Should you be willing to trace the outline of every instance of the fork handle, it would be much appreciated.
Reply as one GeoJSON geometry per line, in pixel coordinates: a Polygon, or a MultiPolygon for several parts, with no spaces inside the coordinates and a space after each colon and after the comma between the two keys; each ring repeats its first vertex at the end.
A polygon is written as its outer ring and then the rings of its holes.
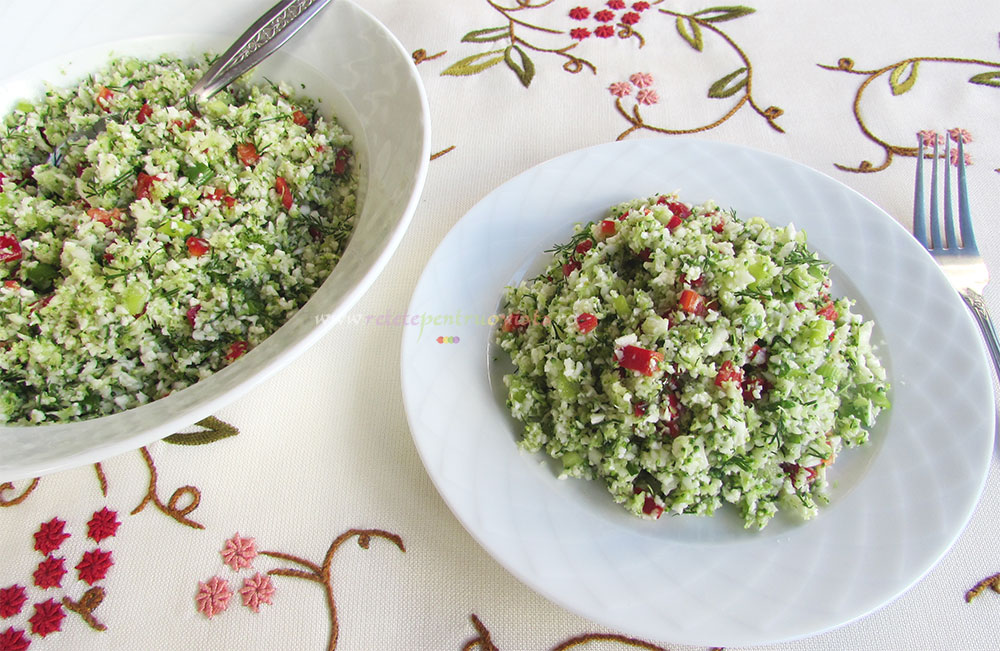
{"type": "Polygon", "coordinates": [[[982,295],[971,289],[967,288],[959,292],[971,311],[981,331],[994,365],[998,378],[1000,378],[1000,339],[995,328],[982,295]]]}
{"type": "Polygon", "coordinates": [[[201,79],[192,88],[189,94],[199,101],[205,101],[234,80],[254,67],[280,47],[332,0],[281,0],[244,32],[230,48],[218,58],[201,79]]]}

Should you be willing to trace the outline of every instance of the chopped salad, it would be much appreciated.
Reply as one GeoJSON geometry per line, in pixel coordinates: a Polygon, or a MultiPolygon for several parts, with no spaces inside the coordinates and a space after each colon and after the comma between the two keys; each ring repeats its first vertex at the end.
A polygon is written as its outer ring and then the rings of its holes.
{"type": "Polygon", "coordinates": [[[577,228],[574,237],[551,250],[554,257],[540,276],[505,289],[506,315],[496,335],[499,346],[509,354],[516,370],[504,377],[512,416],[524,424],[519,446],[529,452],[543,451],[561,463],[561,476],[602,481],[615,501],[637,516],[654,520],[664,513],[710,515],[727,503],[736,506],[746,527],[762,528],[782,509],[808,520],[829,497],[828,471],[843,448],[865,444],[880,412],[890,406],[886,373],[871,344],[873,323],[852,312],[852,300],[832,295],[828,264],[807,247],[805,235],[790,225],[779,229],[757,216],[745,221],[715,204],[689,205],[673,193],[615,205],[605,219],[577,228]]]}
{"type": "Polygon", "coordinates": [[[320,286],[339,259],[354,224],[358,181],[349,135],[314,100],[295,94],[287,84],[237,82],[200,106],[187,99],[189,88],[208,70],[209,56],[193,63],[166,56],[150,61],[121,57],[73,87],[49,87],[41,97],[19,101],[0,121],[0,402],[0,424],[56,423],[105,415],[144,404],[195,383],[236,360],[284,324],[320,286]],[[70,140],[58,160],[47,160],[57,144],[103,119],[106,125],[90,138],[70,140]]]}

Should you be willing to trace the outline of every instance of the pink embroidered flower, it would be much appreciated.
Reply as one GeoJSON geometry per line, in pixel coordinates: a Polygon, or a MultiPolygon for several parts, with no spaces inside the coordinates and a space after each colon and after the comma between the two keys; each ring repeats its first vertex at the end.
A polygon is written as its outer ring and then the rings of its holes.
{"type": "Polygon", "coordinates": [[[971,135],[967,130],[959,128],[948,129],[948,133],[952,141],[957,142],[961,139],[962,143],[965,144],[971,143],[973,139],[971,135]]]}
{"type": "Polygon", "coordinates": [[[91,519],[87,524],[88,528],[88,537],[98,543],[107,538],[115,536],[118,528],[121,523],[117,520],[117,511],[111,511],[106,507],[101,510],[94,513],[91,519]]]}
{"type": "Polygon", "coordinates": [[[53,599],[49,599],[48,601],[34,604],[35,612],[29,620],[32,634],[38,635],[44,637],[49,634],[61,630],[61,623],[65,616],[62,605],[53,599]]]}
{"type": "Polygon", "coordinates": [[[34,584],[38,587],[44,589],[55,587],[61,587],[61,581],[63,577],[67,572],[64,566],[64,558],[57,558],[50,556],[40,562],[37,568],[33,574],[34,584]]]}
{"type": "Polygon", "coordinates": [[[594,14],[594,19],[600,22],[608,23],[614,20],[615,16],[613,12],[608,10],[601,10],[594,14]]]}
{"type": "Polygon", "coordinates": [[[573,39],[582,41],[584,39],[590,36],[591,32],[585,28],[575,28],[570,31],[570,35],[573,39]]]}
{"type": "MultiPolygon", "coordinates": [[[[957,147],[950,149],[950,161],[953,166],[958,166],[959,162],[958,153],[957,147]]],[[[963,156],[965,165],[969,165],[973,164],[972,158],[968,152],[963,152],[964,156],[963,156]]]]}
{"type": "Polygon", "coordinates": [[[64,540],[71,535],[62,531],[66,523],[58,518],[54,518],[48,522],[41,525],[39,529],[34,535],[35,542],[34,549],[47,556],[59,548],[64,540]]]}
{"type": "Polygon", "coordinates": [[[943,136],[939,136],[934,130],[921,130],[917,134],[924,146],[932,148],[936,141],[939,144],[944,144],[944,140],[943,136]]]}
{"type": "Polygon", "coordinates": [[[24,635],[24,631],[10,627],[0,635],[0,651],[24,651],[29,648],[30,642],[24,635]]]}
{"type": "Polygon", "coordinates": [[[624,0],[608,0],[606,4],[609,8],[618,10],[619,9],[625,9],[625,4],[624,0]]]}
{"type": "Polygon", "coordinates": [[[638,12],[642,12],[650,7],[649,3],[644,1],[639,1],[641,2],[636,2],[631,5],[632,9],[638,12]]]}
{"type": "Polygon", "coordinates": [[[624,14],[621,18],[621,22],[626,25],[633,25],[637,23],[640,19],[640,15],[635,12],[629,12],[624,14]]]}
{"type": "Polygon", "coordinates": [[[0,590],[0,618],[8,618],[20,613],[27,598],[25,587],[16,584],[0,590]]]}
{"type": "Polygon", "coordinates": [[[639,88],[645,88],[651,86],[654,82],[652,75],[648,73],[634,73],[629,78],[630,82],[639,88]]]}
{"type": "Polygon", "coordinates": [[[79,580],[84,581],[90,585],[105,578],[109,569],[114,565],[111,551],[106,552],[99,549],[95,549],[84,553],[82,559],[75,567],[78,571],[79,580]]]}
{"type": "Polygon", "coordinates": [[[251,567],[253,561],[257,554],[254,538],[242,538],[237,532],[231,539],[227,540],[225,545],[221,552],[224,562],[234,570],[251,567]]]}
{"type": "Polygon", "coordinates": [[[594,33],[595,36],[601,38],[609,38],[614,36],[614,28],[609,25],[600,25],[595,28],[594,33]]]}
{"type": "Polygon", "coordinates": [[[576,7],[571,9],[569,13],[570,17],[576,20],[584,20],[589,17],[590,13],[589,9],[585,7],[576,7]]]}
{"type": "Polygon", "coordinates": [[[659,100],[658,95],[655,90],[648,88],[644,88],[638,91],[636,98],[638,102],[644,105],[651,105],[656,104],[659,100]]]}
{"type": "Polygon", "coordinates": [[[226,580],[216,576],[211,578],[208,582],[199,582],[198,594],[196,595],[197,609],[207,617],[211,618],[215,615],[224,611],[228,608],[229,601],[232,595],[231,591],[226,580]]]}
{"type": "Polygon", "coordinates": [[[631,94],[632,90],[631,84],[627,82],[614,82],[608,87],[609,92],[613,95],[620,98],[631,94]]]}
{"type": "Polygon", "coordinates": [[[272,582],[269,576],[259,573],[257,573],[254,577],[245,579],[241,588],[240,592],[244,606],[248,607],[255,612],[259,612],[259,608],[261,604],[271,604],[273,595],[275,590],[272,582]]]}

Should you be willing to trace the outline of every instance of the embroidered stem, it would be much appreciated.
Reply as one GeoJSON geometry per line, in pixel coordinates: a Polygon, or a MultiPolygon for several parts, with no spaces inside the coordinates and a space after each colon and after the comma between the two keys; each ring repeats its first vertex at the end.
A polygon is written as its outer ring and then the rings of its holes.
{"type": "Polygon", "coordinates": [[[525,9],[534,9],[543,7],[551,3],[551,0],[539,5],[522,4],[517,8],[507,8],[501,7],[491,0],[487,0],[488,4],[508,20],[508,36],[511,46],[521,45],[534,52],[555,54],[568,59],[563,65],[563,69],[574,74],[580,72],[585,65],[596,74],[596,68],[591,62],[567,53],[579,44],[574,43],[561,48],[544,48],[535,45],[518,36],[515,32],[515,25],[549,34],[563,34],[563,31],[546,28],[515,19],[509,13],[525,9]]]}
{"type": "Polygon", "coordinates": [[[569,639],[553,647],[552,651],[563,651],[594,642],[602,641],[611,642],[616,642],[648,651],[669,651],[663,647],[638,639],[616,634],[584,634],[569,639]]]}
{"type": "Polygon", "coordinates": [[[471,651],[476,648],[480,651],[499,651],[492,641],[490,632],[476,615],[473,613],[470,617],[473,625],[477,632],[477,637],[467,642],[463,647],[463,651],[471,651]]]}
{"type": "Polygon", "coordinates": [[[102,602],[105,596],[105,590],[100,586],[96,586],[87,590],[78,602],[72,600],[67,596],[63,597],[62,603],[64,607],[71,611],[77,613],[93,630],[102,631],[106,630],[106,625],[97,620],[92,613],[102,602]]]}
{"type": "Polygon", "coordinates": [[[108,485],[107,478],[105,474],[101,463],[95,463],[94,466],[95,470],[99,483],[101,492],[103,497],[107,497],[108,485]]]}
{"type": "MultiPolygon", "coordinates": [[[[640,128],[661,134],[672,135],[694,134],[714,129],[729,120],[745,105],[749,105],[755,113],[763,117],[770,127],[781,134],[785,130],[777,124],[775,120],[784,113],[779,107],[773,106],[763,108],[753,99],[753,68],[752,63],[746,53],[732,38],[709,21],[705,20],[694,14],[686,14],[666,9],[659,9],[660,13],[687,21],[688,25],[695,25],[699,29],[705,29],[721,38],[737,55],[742,63],[742,69],[737,71],[734,75],[745,70],[746,75],[742,85],[742,93],[738,101],[721,117],[712,122],[698,127],[683,129],[674,129],[647,124],[643,120],[636,105],[631,116],[625,110],[619,97],[616,101],[616,109],[632,126],[617,136],[616,140],[621,140],[640,128]]],[[[711,97],[728,97],[724,85],[717,92],[714,84],[709,92],[711,97]]],[[[697,48],[700,52],[700,33],[697,48]]],[[[641,45],[643,38],[639,36],[641,45]]],[[[730,78],[725,78],[718,83],[730,78]]]]}
{"type": "Polygon", "coordinates": [[[861,114],[861,102],[865,92],[873,81],[886,74],[895,75],[905,71],[910,72],[906,82],[897,83],[895,77],[891,78],[894,94],[902,94],[909,90],[916,81],[916,67],[922,62],[950,63],[983,66],[1000,69],[1000,63],[983,60],[951,57],[911,57],[875,70],[859,70],[855,68],[855,63],[851,58],[840,58],[835,66],[816,64],[822,69],[866,76],[855,93],[852,108],[855,120],[861,133],[866,139],[880,147],[884,153],[884,161],[879,165],[873,165],[869,160],[863,160],[856,168],[835,163],[835,167],[843,171],[858,173],[874,173],[888,168],[892,163],[895,156],[917,158],[918,152],[916,147],[895,145],[875,135],[869,128],[861,114]]]}
{"type": "Polygon", "coordinates": [[[449,153],[455,149],[455,145],[453,145],[445,149],[435,153],[431,155],[430,160],[434,160],[444,155],[449,153]]]}
{"type": "Polygon", "coordinates": [[[400,536],[379,529],[352,529],[343,533],[335,539],[329,548],[320,566],[300,557],[280,552],[262,550],[259,554],[284,560],[305,567],[308,571],[290,568],[280,568],[269,570],[267,574],[275,576],[284,576],[303,579],[318,583],[323,586],[330,620],[331,630],[328,645],[328,651],[335,651],[339,637],[339,623],[332,585],[331,565],[335,553],[344,542],[353,537],[357,537],[359,546],[367,550],[373,537],[383,538],[395,544],[403,552],[407,551],[400,536]]]}
{"type": "Polygon", "coordinates": [[[418,49],[411,53],[411,56],[416,66],[423,62],[436,59],[443,56],[448,52],[445,50],[433,55],[428,55],[425,49],[418,49]]]}
{"type": "Polygon", "coordinates": [[[3,493],[9,490],[14,490],[16,486],[11,482],[6,482],[0,485],[0,507],[7,507],[14,506],[22,502],[33,492],[40,482],[40,478],[34,478],[28,487],[19,495],[10,499],[3,498],[3,493]]]}
{"type": "Polygon", "coordinates": [[[132,511],[131,516],[139,513],[151,502],[163,513],[180,523],[196,529],[204,529],[204,525],[185,517],[191,512],[197,508],[200,502],[201,495],[199,490],[193,486],[183,486],[174,492],[165,506],[158,496],[157,487],[158,473],[154,462],[147,448],[143,446],[140,451],[149,471],[150,478],[147,493],[139,505],[132,511]],[[192,500],[188,505],[182,508],[177,508],[181,498],[187,496],[192,500]]]}
{"type": "Polygon", "coordinates": [[[972,588],[965,593],[965,602],[970,602],[982,592],[986,589],[989,588],[996,592],[1000,593],[1000,573],[997,573],[986,578],[980,581],[972,588]]]}

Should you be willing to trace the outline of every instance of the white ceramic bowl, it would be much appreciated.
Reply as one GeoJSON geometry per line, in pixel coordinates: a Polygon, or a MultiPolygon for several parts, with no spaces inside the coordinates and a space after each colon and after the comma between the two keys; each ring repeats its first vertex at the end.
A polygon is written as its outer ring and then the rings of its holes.
{"type": "MultiPolygon", "coordinates": [[[[255,72],[271,79],[306,84],[305,93],[321,99],[320,109],[334,113],[355,139],[355,149],[362,172],[360,214],[354,233],[341,261],[315,295],[288,323],[238,361],[205,380],[153,403],[106,417],[62,425],[0,427],[0,482],[25,478],[96,461],[145,445],[210,415],[283,367],[318,339],[370,286],[402,238],[416,205],[425,178],[430,152],[429,116],[425,94],[409,53],[375,18],[347,0],[335,0],[255,72]]],[[[103,65],[110,53],[149,56],[168,52],[183,56],[226,49],[239,34],[273,4],[273,0],[237,1],[175,0],[137,5],[129,0],[109,0],[99,3],[41,0],[28,3],[2,3],[0,21],[6,28],[0,44],[0,113],[6,113],[18,98],[38,95],[44,81],[63,86],[103,65]]]]}

